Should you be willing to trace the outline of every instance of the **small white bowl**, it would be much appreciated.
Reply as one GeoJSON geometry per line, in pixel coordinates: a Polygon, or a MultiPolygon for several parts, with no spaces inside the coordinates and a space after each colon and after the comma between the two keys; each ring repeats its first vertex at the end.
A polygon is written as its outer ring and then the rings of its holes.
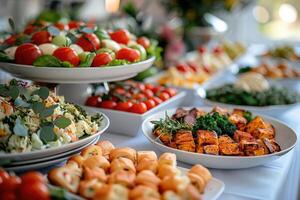
{"type": "MultiPolygon", "coordinates": [[[[160,142],[152,133],[154,125],[150,122],[154,120],[164,119],[166,112],[170,116],[175,113],[176,109],[173,109],[161,112],[152,115],[143,122],[142,127],[143,133],[148,140],[159,150],[163,152],[169,152],[177,154],[177,159],[183,162],[191,164],[201,164],[205,166],[210,168],[223,169],[235,169],[248,168],[257,166],[265,164],[274,160],[287,153],[295,147],[297,140],[297,136],[294,130],[284,123],[273,118],[266,116],[261,115],[265,120],[273,125],[276,131],[275,139],[280,146],[282,150],[278,152],[271,154],[259,156],[230,156],[214,155],[202,154],[191,152],[184,151],[169,147],[160,142]]],[[[213,107],[198,107],[201,109],[207,111],[211,111],[213,107]]],[[[187,109],[192,109],[190,108],[184,108],[187,109]]]]}

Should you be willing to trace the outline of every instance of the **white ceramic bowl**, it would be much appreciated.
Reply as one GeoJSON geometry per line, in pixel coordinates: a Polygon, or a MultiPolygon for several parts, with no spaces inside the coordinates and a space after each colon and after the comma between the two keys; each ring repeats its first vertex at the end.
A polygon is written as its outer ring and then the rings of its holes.
{"type": "Polygon", "coordinates": [[[69,143],[70,144],[65,144],[59,147],[55,147],[42,150],[38,150],[29,152],[19,153],[0,153],[0,161],[3,160],[8,163],[10,162],[21,161],[25,161],[42,158],[59,154],[79,148],[84,145],[91,142],[92,141],[103,133],[109,126],[110,122],[108,118],[105,114],[103,114],[103,118],[100,128],[99,126],[99,130],[100,131],[95,134],[86,137],[75,142],[69,143]]]}
{"type": "MultiPolygon", "coordinates": [[[[173,148],[166,146],[159,141],[152,133],[154,125],[150,122],[154,120],[158,120],[161,118],[165,118],[165,114],[171,115],[175,113],[176,109],[173,109],[165,111],[152,115],[143,122],[142,127],[143,133],[148,140],[159,150],[163,152],[169,152],[177,154],[177,159],[183,162],[191,164],[201,164],[205,166],[210,168],[225,169],[235,169],[248,168],[257,166],[265,164],[274,160],[287,153],[295,147],[297,140],[297,136],[294,130],[287,126],[286,124],[275,119],[267,116],[262,116],[265,120],[273,125],[276,131],[276,135],[275,138],[282,150],[278,152],[271,154],[260,156],[249,156],[245,157],[237,156],[228,156],[214,155],[202,154],[184,151],[173,148]]],[[[212,107],[199,107],[206,111],[211,111],[212,107]]],[[[185,109],[191,109],[190,107],[185,109]]]]}
{"type": "Polygon", "coordinates": [[[86,68],[80,67],[69,68],[57,67],[38,67],[27,65],[21,65],[17,64],[7,63],[0,62],[0,68],[15,77],[23,79],[31,80],[39,82],[56,83],[92,83],[112,81],[123,80],[133,77],[139,73],[151,67],[156,57],[152,57],[144,61],[139,62],[126,65],[117,66],[101,67],[90,67],[86,68]]]}

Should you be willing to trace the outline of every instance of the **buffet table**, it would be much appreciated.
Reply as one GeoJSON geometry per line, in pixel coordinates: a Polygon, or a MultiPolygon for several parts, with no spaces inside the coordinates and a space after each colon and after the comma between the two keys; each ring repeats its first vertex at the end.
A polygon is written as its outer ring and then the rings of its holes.
{"type": "MultiPolygon", "coordinates": [[[[296,200],[298,194],[299,161],[300,149],[298,145],[296,148],[279,159],[267,165],[253,168],[237,170],[216,170],[212,169],[213,176],[221,180],[225,183],[225,191],[219,199],[224,200],[280,200],[284,199],[291,200],[296,200]]],[[[100,139],[108,139],[117,146],[129,146],[139,150],[154,150],[159,153],[145,137],[141,132],[135,137],[131,137],[107,133],[103,134],[100,139]]],[[[280,120],[283,120],[297,131],[299,137],[300,126],[297,115],[300,111],[300,106],[298,108],[280,117],[280,120]]],[[[190,167],[192,166],[184,163],[179,163],[179,166],[186,167],[190,167]]],[[[199,105],[199,103],[194,103],[194,105],[199,105]]]]}

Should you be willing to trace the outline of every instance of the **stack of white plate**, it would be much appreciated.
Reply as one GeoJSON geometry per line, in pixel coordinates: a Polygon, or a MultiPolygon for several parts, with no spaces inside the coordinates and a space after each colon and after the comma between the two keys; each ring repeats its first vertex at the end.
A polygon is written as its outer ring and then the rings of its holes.
{"type": "Polygon", "coordinates": [[[13,171],[18,172],[31,170],[40,169],[51,166],[56,165],[63,162],[71,156],[80,152],[84,148],[88,146],[96,143],[99,139],[101,134],[108,128],[109,124],[109,119],[103,113],[103,118],[100,128],[99,126],[99,131],[95,134],[81,139],[75,142],[67,144],[57,147],[53,147],[48,149],[32,151],[33,152],[15,153],[0,153],[0,166],[5,169],[9,171],[13,171]]]}

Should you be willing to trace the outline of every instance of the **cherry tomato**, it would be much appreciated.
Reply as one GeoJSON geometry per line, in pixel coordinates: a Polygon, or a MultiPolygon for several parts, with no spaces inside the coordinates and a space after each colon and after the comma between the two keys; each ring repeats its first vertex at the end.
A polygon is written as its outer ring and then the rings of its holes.
{"type": "Polygon", "coordinates": [[[128,111],[133,105],[133,103],[131,102],[118,102],[115,108],[113,109],[124,111],[128,111]]]}
{"type": "Polygon", "coordinates": [[[118,30],[117,30],[111,33],[110,34],[111,39],[119,43],[123,44],[127,44],[130,40],[130,33],[125,29],[120,29],[118,30]]]}
{"type": "Polygon", "coordinates": [[[142,83],[138,83],[136,84],[138,89],[142,91],[146,89],[145,85],[142,83]]]}
{"type": "Polygon", "coordinates": [[[61,48],[57,48],[53,53],[53,57],[54,56],[60,60],[62,61],[66,61],[70,62],[73,66],[77,66],[79,64],[80,60],[79,56],[77,55],[76,51],[75,51],[72,49],[68,47],[59,47],[61,48]]]}
{"type": "Polygon", "coordinates": [[[124,59],[128,61],[133,62],[138,61],[140,58],[140,52],[138,50],[130,48],[124,47],[126,48],[123,48],[118,51],[117,51],[116,55],[116,59],[124,59]]]}
{"type": "Polygon", "coordinates": [[[149,110],[156,106],[156,102],[152,99],[149,99],[143,102],[146,104],[147,108],[147,110],[149,110]]]}
{"type": "Polygon", "coordinates": [[[4,42],[6,44],[10,45],[14,45],[16,41],[17,37],[17,35],[11,35],[11,36],[7,38],[4,42]]]}
{"type": "Polygon", "coordinates": [[[111,100],[103,100],[99,105],[101,108],[112,109],[115,107],[116,107],[117,103],[115,101],[111,100]]]}
{"type": "Polygon", "coordinates": [[[185,64],[181,63],[183,64],[178,64],[176,67],[178,71],[185,73],[189,71],[189,67],[185,64]]]}
{"type": "Polygon", "coordinates": [[[122,88],[116,88],[115,90],[114,88],[114,93],[121,95],[123,95],[127,92],[122,88]]]}
{"type": "Polygon", "coordinates": [[[0,186],[0,192],[7,191],[9,191],[14,192],[21,183],[21,179],[19,177],[15,176],[12,176],[10,177],[4,181],[3,181],[1,185],[0,183],[1,188],[0,186]]]}
{"type": "Polygon", "coordinates": [[[42,55],[42,53],[40,49],[35,45],[31,43],[26,43],[21,45],[16,49],[15,56],[15,62],[18,64],[32,65],[35,60],[42,55]]]}
{"type": "Polygon", "coordinates": [[[136,93],[138,94],[133,94],[132,98],[138,100],[142,100],[146,99],[146,96],[145,95],[141,93],[136,93]]]}
{"type": "Polygon", "coordinates": [[[146,49],[149,47],[150,47],[150,40],[148,38],[144,37],[140,37],[137,39],[137,43],[141,45],[146,49]]]}
{"type": "Polygon", "coordinates": [[[50,195],[47,187],[44,183],[36,181],[29,184],[27,183],[22,183],[18,189],[17,195],[17,199],[28,200],[50,200],[50,195]]]}
{"type": "Polygon", "coordinates": [[[220,47],[218,46],[213,49],[213,53],[217,55],[223,52],[223,49],[220,47]]]}
{"type": "Polygon", "coordinates": [[[0,199],[1,200],[17,200],[15,193],[10,191],[4,191],[6,192],[1,192],[0,199]]]}
{"type": "Polygon", "coordinates": [[[69,30],[69,26],[67,24],[59,23],[60,22],[54,24],[54,26],[60,30],[62,31],[65,30],[69,30]]]}
{"type": "Polygon", "coordinates": [[[168,93],[170,97],[172,97],[176,95],[177,94],[177,90],[173,88],[167,88],[164,90],[162,91],[168,93]]]}
{"type": "Polygon", "coordinates": [[[159,94],[159,98],[163,101],[165,101],[169,99],[170,97],[170,95],[166,92],[162,92],[159,94]]]}
{"type": "Polygon", "coordinates": [[[86,100],[85,105],[95,107],[101,102],[101,97],[97,95],[98,96],[91,96],[86,100]]]}
{"type": "Polygon", "coordinates": [[[36,27],[32,25],[27,25],[24,31],[24,34],[30,35],[37,30],[37,27],[36,27]]]}
{"type": "Polygon", "coordinates": [[[152,98],[154,96],[154,92],[153,94],[152,90],[148,89],[144,90],[143,89],[143,94],[148,98],[152,98]]]}
{"type": "Polygon", "coordinates": [[[46,43],[50,43],[52,39],[52,38],[49,32],[47,31],[41,31],[34,33],[31,38],[31,39],[33,43],[38,45],[46,43]]]}
{"type": "Polygon", "coordinates": [[[96,55],[93,61],[91,66],[94,67],[98,67],[107,65],[109,62],[113,60],[110,54],[108,53],[100,53],[96,55]]]}
{"type": "Polygon", "coordinates": [[[41,173],[35,171],[32,171],[28,172],[20,176],[21,180],[22,180],[22,184],[28,184],[34,182],[38,182],[45,183],[46,181],[44,177],[41,173]]]}
{"type": "Polygon", "coordinates": [[[134,105],[129,109],[129,112],[131,112],[135,113],[142,114],[146,112],[147,112],[147,107],[145,103],[141,102],[141,103],[132,104],[134,105]]]}
{"type": "Polygon", "coordinates": [[[199,46],[198,48],[198,52],[201,54],[203,54],[206,50],[207,49],[203,46],[199,46]]]}
{"type": "Polygon", "coordinates": [[[85,33],[77,40],[76,44],[80,46],[84,51],[95,51],[100,48],[100,41],[96,35],[92,33],[85,33]]]}
{"type": "Polygon", "coordinates": [[[155,101],[156,105],[156,106],[162,103],[163,101],[158,97],[153,97],[152,99],[155,101]]]}
{"type": "Polygon", "coordinates": [[[159,86],[154,86],[152,90],[154,92],[152,93],[157,93],[163,90],[165,88],[163,86],[157,85],[159,86]]]}
{"type": "Polygon", "coordinates": [[[145,86],[146,90],[147,89],[153,90],[154,87],[155,86],[149,83],[146,83],[145,86]]]}
{"type": "Polygon", "coordinates": [[[0,178],[2,181],[2,182],[10,178],[9,174],[4,170],[1,169],[0,172],[0,178]]]}
{"type": "Polygon", "coordinates": [[[70,21],[68,24],[69,29],[78,29],[79,27],[84,25],[84,23],[80,21],[70,21]]]}

